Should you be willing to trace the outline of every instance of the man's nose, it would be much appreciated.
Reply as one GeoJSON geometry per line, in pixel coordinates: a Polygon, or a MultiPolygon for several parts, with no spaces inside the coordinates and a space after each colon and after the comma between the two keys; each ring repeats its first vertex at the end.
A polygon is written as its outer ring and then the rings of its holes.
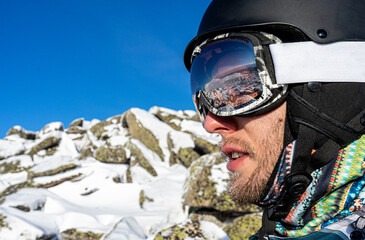
{"type": "Polygon", "coordinates": [[[211,133],[216,133],[220,134],[229,133],[233,132],[237,130],[237,124],[233,116],[217,116],[210,112],[209,111],[205,119],[204,126],[205,130],[211,133]]]}

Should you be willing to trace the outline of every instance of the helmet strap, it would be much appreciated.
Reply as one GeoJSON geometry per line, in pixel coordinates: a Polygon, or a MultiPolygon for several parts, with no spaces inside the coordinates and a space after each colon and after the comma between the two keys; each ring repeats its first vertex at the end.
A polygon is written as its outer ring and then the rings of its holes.
{"type": "Polygon", "coordinates": [[[312,178],[310,174],[307,170],[310,160],[314,142],[316,138],[316,131],[304,125],[300,125],[292,164],[291,169],[291,173],[285,176],[284,181],[284,188],[280,198],[276,203],[268,208],[268,219],[277,221],[286,217],[291,209],[293,205],[297,200],[305,191],[311,182],[312,178]]]}

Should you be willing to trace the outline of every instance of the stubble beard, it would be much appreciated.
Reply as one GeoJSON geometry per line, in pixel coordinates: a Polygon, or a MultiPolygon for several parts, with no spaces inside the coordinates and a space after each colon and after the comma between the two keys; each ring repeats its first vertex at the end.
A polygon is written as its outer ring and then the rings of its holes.
{"type": "Polygon", "coordinates": [[[242,176],[240,172],[236,172],[230,173],[230,180],[227,187],[229,195],[233,201],[240,205],[245,205],[259,202],[264,196],[268,181],[272,173],[283,148],[282,138],[277,136],[283,133],[278,123],[272,130],[272,131],[263,138],[259,145],[260,145],[261,152],[255,151],[254,146],[245,142],[237,140],[231,140],[229,141],[240,145],[247,151],[250,156],[255,159],[258,163],[257,167],[249,177],[242,176]]]}

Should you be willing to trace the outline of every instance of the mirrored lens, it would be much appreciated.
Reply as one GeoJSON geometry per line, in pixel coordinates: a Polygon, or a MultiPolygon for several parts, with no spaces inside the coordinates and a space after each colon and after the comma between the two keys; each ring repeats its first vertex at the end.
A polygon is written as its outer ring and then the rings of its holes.
{"type": "Polygon", "coordinates": [[[252,43],[247,39],[229,39],[216,42],[203,48],[200,53],[193,61],[191,69],[191,89],[193,97],[198,91],[202,91],[212,106],[221,111],[228,111],[239,108],[250,103],[262,95],[262,84],[257,69],[253,47],[252,43]]]}

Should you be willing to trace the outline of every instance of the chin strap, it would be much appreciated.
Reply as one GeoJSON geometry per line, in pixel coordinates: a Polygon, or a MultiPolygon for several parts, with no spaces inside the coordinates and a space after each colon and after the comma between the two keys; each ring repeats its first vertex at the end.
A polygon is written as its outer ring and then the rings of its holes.
{"type": "Polygon", "coordinates": [[[312,129],[304,125],[300,125],[295,149],[294,156],[291,168],[291,173],[285,176],[284,181],[284,186],[283,191],[279,200],[273,205],[269,206],[267,213],[269,218],[267,219],[277,221],[286,217],[291,209],[293,205],[297,200],[305,191],[311,182],[312,178],[309,172],[307,172],[308,165],[310,161],[314,141],[316,137],[316,132],[312,129]]]}
{"type": "Polygon", "coordinates": [[[338,152],[342,148],[359,138],[360,138],[365,128],[365,109],[358,113],[355,117],[345,124],[332,118],[321,112],[319,108],[321,100],[321,87],[320,83],[309,83],[304,85],[303,90],[303,98],[292,89],[290,93],[288,101],[293,102],[288,108],[289,117],[292,122],[298,126],[295,152],[291,168],[291,173],[284,177],[284,187],[280,199],[274,204],[268,207],[264,212],[263,224],[270,227],[266,229],[267,233],[273,233],[275,228],[274,222],[283,219],[288,215],[294,204],[306,190],[312,180],[311,173],[316,169],[318,169],[329,163],[338,152]],[[327,140],[312,154],[316,140],[319,134],[327,136],[327,140]],[[296,113],[291,115],[291,111],[296,113]]]}

